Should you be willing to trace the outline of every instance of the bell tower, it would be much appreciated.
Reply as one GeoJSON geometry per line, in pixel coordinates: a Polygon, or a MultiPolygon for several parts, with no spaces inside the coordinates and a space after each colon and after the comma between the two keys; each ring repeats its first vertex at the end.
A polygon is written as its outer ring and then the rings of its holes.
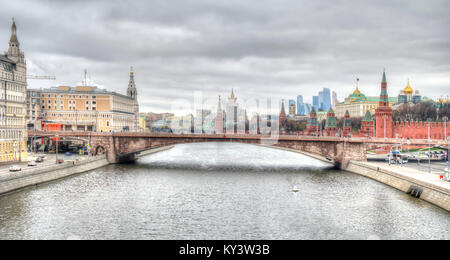
{"type": "Polygon", "coordinates": [[[133,131],[137,132],[138,130],[139,132],[139,107],[137,95],[137,90],[134,78],[134,70],[132,66],[130,69],[130,77],[128,86],[127,91],[127,96],[133,99],[133,103],[134,123],[134,127],[133,131]]]}

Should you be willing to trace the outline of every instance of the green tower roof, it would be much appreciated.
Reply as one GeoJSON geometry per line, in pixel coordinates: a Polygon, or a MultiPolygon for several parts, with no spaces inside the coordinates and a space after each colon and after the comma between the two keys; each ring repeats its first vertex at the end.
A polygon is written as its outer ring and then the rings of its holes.
{"type": "Polygon", "coordinates": [[[369,110],[367,110],[364,118],[363,121],[368,122],[372,122],[373,120],[373,119],[371,115],[369,110]]]}

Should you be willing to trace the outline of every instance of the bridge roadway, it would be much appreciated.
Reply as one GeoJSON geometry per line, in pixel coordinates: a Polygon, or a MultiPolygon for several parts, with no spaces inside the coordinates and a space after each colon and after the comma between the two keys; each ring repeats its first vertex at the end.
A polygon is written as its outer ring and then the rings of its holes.
{"type": "MultiPolygon", "coordinates": [[[[149,149],[165,146],[183,143],[202,142],[234,142],[258,144],[270,145],[288,148],[320,156],[334,162],[338,168],[346,169],[349,160],[362,161],[366,161],[366,155],[368,150],[385,146],[398,145],[402,141],[398,139],[370,138],[351,137],[353,138],[283,135],[275,136],[266,135],[234,134],[180,134],[137,132],[102,133],[88,132],[70,132],[28,131],[28,138],[53,137],[57,136],[64,138],[78,139],[89,142],[92,148],[92,154],[99,154],[106,153],[109,162],[114,163],[125,161],[134,160],[136,154],[149,149]]],[[[428,145],[445,147],[449,144],[443,140],[431,140],[415,139],[410,141],[410,146],[419,146],[428,147],[428,145]]]]}

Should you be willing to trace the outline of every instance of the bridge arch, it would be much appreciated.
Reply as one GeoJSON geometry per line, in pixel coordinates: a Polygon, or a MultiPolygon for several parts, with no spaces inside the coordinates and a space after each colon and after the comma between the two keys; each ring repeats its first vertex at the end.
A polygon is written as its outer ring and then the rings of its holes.
{"type": "Polygon", "coordinates": [[[94,155],[102,155],[106,153],[106,151],[105,147],[104,147],[101,145],[97,145],[94,150],[94,155]]]}

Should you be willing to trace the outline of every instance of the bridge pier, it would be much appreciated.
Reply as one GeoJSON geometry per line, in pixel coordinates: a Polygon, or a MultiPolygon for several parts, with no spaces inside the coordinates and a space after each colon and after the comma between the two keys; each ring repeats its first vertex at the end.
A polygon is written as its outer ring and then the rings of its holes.
{"type": "Polygon", "coordinates": [[[300,140],[296,141],[289,141],[279,140],[276,146],[284,147],[320,156],[324,159],[332,159],[335,163],[336,168],[344,170],[346,169],[350,161],[350,160],[359,161],[367,161],[367,155],[366,157],[367,149],[365,143],[353,143],[345,141],[321,141],[317,142],[303,141],[300,140]]]}
{"type": "Polygon", "coordinates": [[[336,152],[334,157],[335,165],[338,169],[344,170],[348,167],[350,160],[356,161],[363,162],[367,161],[367,146],[363,143],[352,143],[344,141],[336,144],[336,152]]]}

